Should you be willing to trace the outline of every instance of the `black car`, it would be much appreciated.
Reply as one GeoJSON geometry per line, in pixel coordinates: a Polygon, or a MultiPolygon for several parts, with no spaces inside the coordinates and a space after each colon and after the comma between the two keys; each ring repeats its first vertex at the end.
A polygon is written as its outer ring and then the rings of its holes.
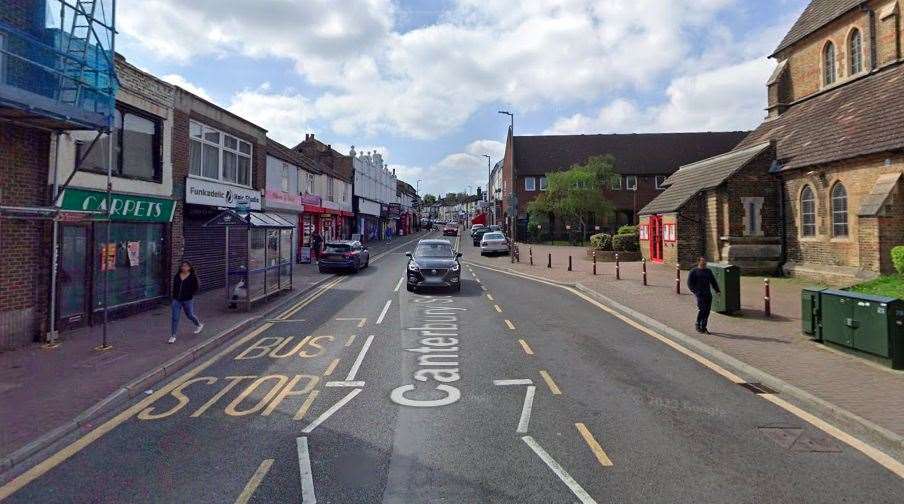
{"type": "Polygon", "coordinates": [[[358,241],[345,240],[343,241],[333,241],[326,244],[318,262],[318,269],[322,274],[332,269],[341,269],[350,270],[356,272],[362,268],[366,268],[369,264],[369,250],[358,241]]]}
{"type": "Polygon", "coordinates": [[[440,239],[428,239],[419,241],[413,253],[405,253],[409,258],[406,268],[407,289],[410,293],[421,287],[450,287],[457,291],[461,289],[460,275],[461,267],[458,259],[463,254],[455,252],[452,245],[449,241],[440,239]]]}
{"type": "Polygon", "coordinates": [[[474,246],[479,246],[483,236],[487,233],[492,231],[488,226],[483,228],[478,228],[472,233],[473,243],[474,246]]]}

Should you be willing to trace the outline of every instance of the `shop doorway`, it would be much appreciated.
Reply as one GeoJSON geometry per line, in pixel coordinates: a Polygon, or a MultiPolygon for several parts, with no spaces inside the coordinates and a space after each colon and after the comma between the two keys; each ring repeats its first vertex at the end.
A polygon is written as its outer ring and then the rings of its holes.
{"type": "Polygon", "coordinates": [[[57,324],[60,329],[65,329],[84,325],[88,320],[90,294],[89,289],[91,275],[90,252],[90,227],[86,225],[61,225],[61,233],[57,296],[57,311],[58,317],[57,324]]]}
{"type": "Polygon", "coordinates": [[[663,262],[663,232],[662,215],[654,215],[650,217],[650,256],[652,261],[657,262],[663,262]]]}

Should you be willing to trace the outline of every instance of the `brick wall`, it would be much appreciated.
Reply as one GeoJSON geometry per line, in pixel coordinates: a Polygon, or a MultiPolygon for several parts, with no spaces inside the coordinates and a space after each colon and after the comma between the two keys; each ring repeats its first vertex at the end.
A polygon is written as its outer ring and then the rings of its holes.
{"type": "MultiPolygon", "coordinates": [[[[698,256],[705,255],[704,245],[705,231],[701,225],[706,207],[705,195],[701,194],[690,199],[675,216],[677,241],[675,247],[674,258],[670,263],[677,264],[682,268],[689,268],[696,264],[698,256]]],[[[664,216],[664,223],[667,222],[664,216]]]]}
{"type": "MultiPolygon", "coordinates": [[[[50,226],[41,221],[17,220],[0,220],[0,247],[3,251],[3,259],[0,263],[0,348],[16,347],[37,340],[46,329],[49,281],[50,244],[49,237],[50,226]]],[[[44,206],[47,192],[46,180],[49,163],[50,134],[44,131],[0,123],[0,205],[13,206],[44,206]]]]}

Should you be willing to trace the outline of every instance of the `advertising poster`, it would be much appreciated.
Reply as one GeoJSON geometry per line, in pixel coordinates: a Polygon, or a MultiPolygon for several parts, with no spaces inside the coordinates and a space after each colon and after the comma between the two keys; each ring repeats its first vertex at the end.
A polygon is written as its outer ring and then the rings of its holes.
{"type": "Polygon", "coordinates": [[[127,245],[127,249],[129,264],[131,267],[135,267],[139,265],[140,247],[140,241],[130,241],[127,245]]]}
{"type": "Polygon", "coordinates": [[[101,244],[101,256],[100,260],[101,264],[101,271],[111,271],[116,269],[116,257],[117,247],[116,243],[101,244]]]}

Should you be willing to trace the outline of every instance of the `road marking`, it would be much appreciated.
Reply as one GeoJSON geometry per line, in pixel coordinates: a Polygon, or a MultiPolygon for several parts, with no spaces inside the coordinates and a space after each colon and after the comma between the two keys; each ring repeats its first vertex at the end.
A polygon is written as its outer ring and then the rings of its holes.
{"type": "Polygon", "coordinates": [[[251,478],[247,483],[242,492],[236,500],[234,504],[246,504],[249,500],[268,472],[274,461],[274,459],[265,459],[260,465],[251,478]]]}
{"type": "Polygon", "coordinates": [[[553,395],[560,395],[562,392],[553,380],[549,373],[544,370],[540,370],[539,372],[549,388],[553,395]]]}
{"type": "Polygon", "coordinates": [[[534,355],[534,353],[531,348],[525,340],[519,338],[519,342],[525,353],[529,355],[534,355]]]}
{"type": "Polygon", "coordinates": [[[527,388],[519,422],[516,432],[523,434],[528,432],[529,423],[531,414],[533,401],[535,393],[536,386],[530,384],[527,388]]]}
{"type": "Polygon", "coordinates": [[[354,380],[357,373],[362,363],[364,358],[372,343],[374,339],[374,335],[369,335],[361,349],[348,374],[345,381],[350,381],[354,380]]]}
{"type": "Polygon", "coordinates": [[[313,422],[303,429],[302,433],[309,434],[342,407],[363,390],[360,388],[356,388],[350,392],[318,417],[313,422]]]}
{"type": "Polygon", "coordinates": [[[491,301],[494,301],[494,299],[492,295],[488,293],[489,294],[486,294],[487,299],[491,301]]]}
{"type": "Polygon", "coordinates": [[[527,385],[531,385],[533,384],[532,380],[528,379],[502,379],[500,380],[493,380],[493,384],[497,386],[527,385]]]}
{"type": "Polygon", "coordinates": [[[387,301],[382,310],[376,322],[378,325],[382,323],[384,318],[386,315],[391,304],[392,300],[387,300],[387,301]]]}
{"type": "Polygon", "coordinates": [[[515,326],[513,324],[509,319],[505,319],[504,321],[507,326],[510,330],[515,330],[515,326]]]}
{"type": "Polygon", "coordinates": [[[354,317],[352,318],[337,318],[334,320],[339,321],[358,321],[357,327],[360,328],[364,327],[366,323],[367,318],[354,317]]]}
{"type": "Polygon", "coordinates": [[[293,419],[295,420],[299,420],[303,419],[306,414],[315,400],[319,394],[319,390],[312,390],[309,394],[296,414],[293,419]]]}
{"type": "Polygon", "coordinates": [[[268,319],[267,322],[272,323],[287,323],[302,322],[306,321],[306,319],[268,319]]]}
{"type": "Polygon", "coordinates": [[[346,347],[350,347],[353,343],[356,337],[356,335],[352,334],[347,341],[344,346],[346,347]]]}
{"type": "MultiPolygon", "coordinates": [[[[475,266],[511,276],[519,277],[563,289],[582,299],[636,329],[654,338],[682,354],[696,361],[705,367],[734,383],[744,383],[744,380],[719,365],[632,319],[573,288],[528,275],[496,269],[481,265],[475,263],[475,266]]],[[[904,464],[891,457],[874,447],[778,397],[771,394],[758,394],[757,397],[767,400],[807,422],[864,454],[899,477],[904,479],[904,464]]]]}
{"type": "Polygon", "coordinates": [[[574,423],[577,429],[601,465],[607,467],[614,466],[611,460],[596,440],[585,424],[578,422],[580,423],[574,423]]]}
{"type": "Polygon", "coordinates": [[[331,381],[326,383],[325,387],[363,387],[366,383],[363,381],[351,381],[345,380],[347,381],[331,381]]]}
{"type": "Polygon", "coordinates": [[[482,285],[480,286],[483,291],[487,291],[487,288],[484,286],[482,285]]]}
{"type": "Polygon", "coordinates": [[[296,441],[299,464],[301,486],[302,488],[302,504],[316,504],[316,498],[314,490],[313,479],[308,446],[307,437],[297,437],[296,441]]]}
{"type": "MultiPolygon", "coordinates": [[[[231,344],[202,363],[186,372],[137,403],[126,409],[15,478],[0,488],[0,501],[6,498],[76,454],[89,445],[162,398],[224,357],[230,354],[270,328],[273,324],[266,323],[231,344]]],[[[339,277],[335,280],[327,283],[278,317],[276,318],[286,318],[300,310],[324,294],[331,288],[343,281],[347,277],[339,277]]]]}
{"type": "Polygon", "coordinates": [[[498,313],[502,313],[502,309],[501,308],[498,304],[494,304],[494,308],[498,313]]]}
{"type": "Polygon", "coordinates": [[[394,289],[394,292],[398,292],[400,289],[400,288],[405,280],[405,278],[403,277],[401,277],[396,285],[394,289]]]}
{"type": "Polygon", "coordinates": [[[559,464],[530,436],[523,436],[522,439],[535,453],[573,493],[580,501],[583,504],[596,504],[596,502],[567,472],[563,467],[559,464]]]}
{"type": "Polygon", "coordinates": [[[333,359],[326,369],[323,374],[323,376],[330,376],[333,372],[337,366],[340,360],[339,358],[335,358],[337,359],[333,359]]]}

